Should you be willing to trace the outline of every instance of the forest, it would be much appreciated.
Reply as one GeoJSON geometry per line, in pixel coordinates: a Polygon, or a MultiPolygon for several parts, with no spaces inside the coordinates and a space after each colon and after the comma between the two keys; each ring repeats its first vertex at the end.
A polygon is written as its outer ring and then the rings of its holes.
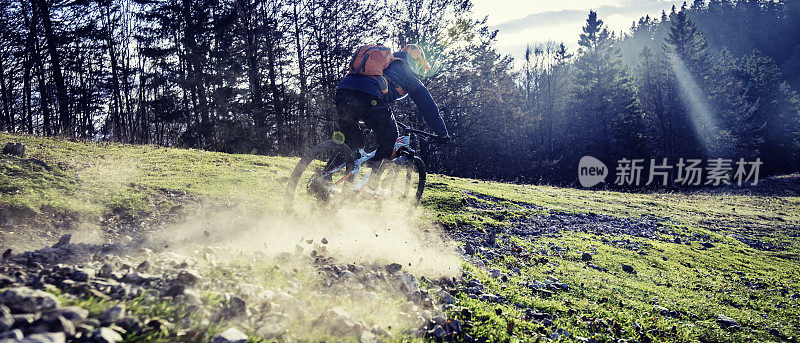
{"type": "MultiPolygon", "coordinates": [[[[454,142],[443,146],[420,144],[421,153],[432,171],[450,175],[526,183],[575,184],[578,159],[589,154],[613,167],[620,158],[667,159],[672,162],[682,158],[763,160],[762,176],[795,172],[800,166],[800,1],[739,0],[699,0],[663,12],[659,18],[642,17],[625,33],[612,33],[594,11],[588,12],[576,52],[560,42],[531,43],[520,62],[496,52],[496,33],[473,15],[470,0],[389,0],[381,3],[351,0],[0,0],[0,131],[79,139],[183,147],[234,153],[298,155],[337,130],[333,94],[356,45],[379,42],[395,48],[416,42],[425,49],[433,69],[419,76],[434,96],[454,142]]],[[[424,127],[411,101],[400,101],[392,108],[398,121],[424,127]]]]}

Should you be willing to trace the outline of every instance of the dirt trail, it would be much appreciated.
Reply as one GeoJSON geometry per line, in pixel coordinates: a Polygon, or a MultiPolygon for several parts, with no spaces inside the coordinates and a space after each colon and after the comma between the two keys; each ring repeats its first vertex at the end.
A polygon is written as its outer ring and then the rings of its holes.
{"type": "Polygon", "coordinates": [[[289,216],[277,213],[254,215],[237,209],[200,213],[157,230],[137,231],[115,242],[100,242],[88,235],[65,236],[60,243],[39,250],[13,253],[2,261],[0,276],[3,287],[13,287],[8,292],[54,291],[63,294],[61,301],[73,302],[80,298],[109,299],[111,304],[130,304],[115,319],[109,320],[83,313],[72,320],[73,330],[58,328],[64,316],[53,315],[53,308],[11,309],[11,316],[29,315],[39,318],[28,324],[13,319],[13,325],[24,336],[63,333],[66,341],[79,341],[100,335],[108,329],[127,336],[154,334],[152,320],[167,321],[171,339],[190,337],[211,339],[223,327],[262,337],[285,340],[314,340],[329,336],[372,341],[399,335],[453,335],[460,331],[460,324],[447,319],[443,309],[456,301],[447,289],[454,290],[454,279],[461,276],[461,259],[455,246],[434,226],[421,226],[408,209],[384,204],[379,208],[373,206],[348,208],[335,215],[320,218],[289,216]],[[161,300],[167,300],[181,310],[172,319],[133,314],[161,300]]]}

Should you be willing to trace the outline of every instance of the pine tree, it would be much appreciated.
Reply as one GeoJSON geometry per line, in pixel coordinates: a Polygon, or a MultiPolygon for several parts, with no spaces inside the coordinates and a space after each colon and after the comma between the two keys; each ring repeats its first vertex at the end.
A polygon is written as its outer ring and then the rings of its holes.
{"type": "Polygon", "coordinates": [[[580,47],[575,65],[575,112],[580,118],[583,125],[575,134],[575,138],[586,151],[594,151],[598,158],[609,160],[624,157],[642,156],[644,152],[642,137],[641,115],[632,82],[622,61],[620,51],[613,44],[613,37],[594,11],[590,12],[579,41],[580,47]]]}
{"type": "Polygon", "coordinates": [[[711,56],[708,52],[708,45],[705,37],[696,26],[689,18],[685,9],[684,9],[672,16],[670,30],[665,41],[664,48],[681,60],[688,68],[694,72],[699,72],[707,71],[710,66],[710,60],[711,56]]]}
{"type": "Polygon", "coordinates": [[[720,145],[713,142],[719,133],[713,107],[709,105],[708,97],[711,66],[707,45],[703,35],[686,15],[687,11],[683,10],[672,16],[670,30],[662,47],[663,57],[662,64],[665,70],[669,71],[667,82],[672,99],[669,106],[665,111],[663,120],[671,121],[672,130],[663,134],[672,136],[671,140],[675,142],[675,146],[672,150],[680,157],[707,157],[711,148],[720,145]]]}
{"type": "Polygon", "coordinates": [[[796,92],[792,91],[787,83],[781,80],[781,72],[773,60],[758,51],[739,60],[733,72],[746,90],[745,96],[748,102],[755,105],[751,118],[755,130],[747,133],[750,137],[754,136],[759,138],[756,155],[764,161],[764,172],[768,174],[788,172],[792,170],[793,162],[789,157],[796,153],[794,145],[800,129],[798,122],[800,118],[800,100],[796,92]]]}

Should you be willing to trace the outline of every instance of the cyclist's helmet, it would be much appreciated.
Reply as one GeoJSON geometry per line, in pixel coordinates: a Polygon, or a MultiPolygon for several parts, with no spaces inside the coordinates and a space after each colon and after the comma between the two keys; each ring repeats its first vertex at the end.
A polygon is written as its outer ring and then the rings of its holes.
{"type": "Polygon", "coordinates": [[[401,50],[407,52],[408,57],[408,61],[416,72],[418,72],[421,70],[430,70],[431,68],[427,61],[425,57],[424,51],[416,44],[407,44],[401,50]]]}

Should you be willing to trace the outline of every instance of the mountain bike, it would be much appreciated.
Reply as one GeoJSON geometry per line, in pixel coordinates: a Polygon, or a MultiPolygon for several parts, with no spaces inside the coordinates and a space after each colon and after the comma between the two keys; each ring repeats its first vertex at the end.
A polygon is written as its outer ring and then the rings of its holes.
{"type": "Polygon", "coordinates": [[[284,209],[288,212],[295,212],[299,204],[310,205],[312,212],[321,211],[335,211],[348,201],[360,198],[371,198],[380,200],[393,199],[413,206],[417,206],[423,194],[426,177],[425,164],[413,148],[413,138],[436,139],[437,135],[398,123],[401,133],[395,142],[391,158],[385,160],[371,169],[367,162],[374,158],[376,149],[368,153],[363,149],[359,149],[358,154],[354,154],[351,149],[340,140],[330,140],[319,143],[302,156],[292,173],[285,192],[284,209]],[[305,191],[297,185],[304,185],[305,191]]]}

